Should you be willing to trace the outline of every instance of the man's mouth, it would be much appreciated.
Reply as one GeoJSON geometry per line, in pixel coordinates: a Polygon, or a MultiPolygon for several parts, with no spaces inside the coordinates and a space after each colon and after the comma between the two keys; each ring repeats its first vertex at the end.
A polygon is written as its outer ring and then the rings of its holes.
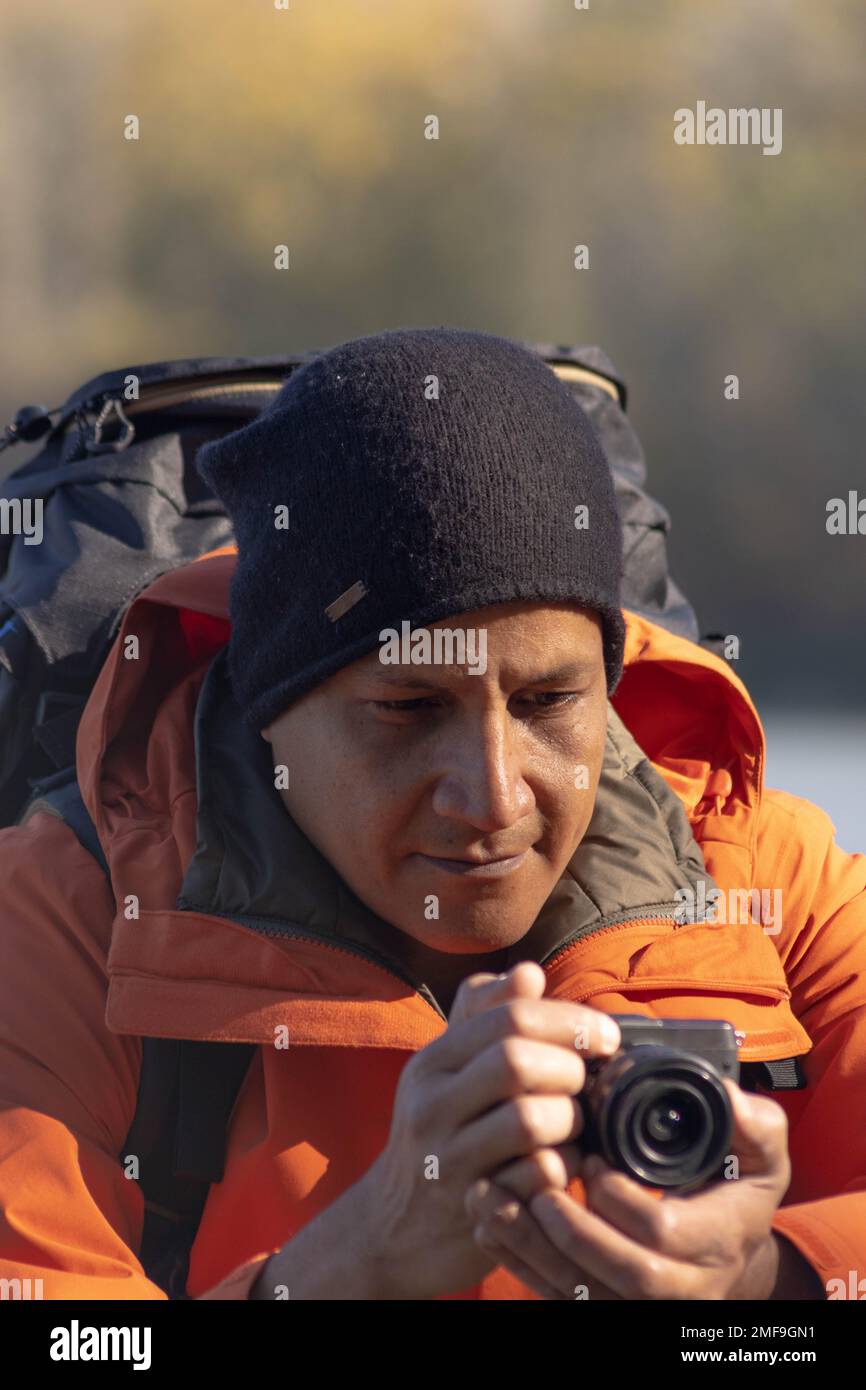
{"type": "Polygon", "coordinates": [[[470,877],[489,878],[505,876],[515,871],[528,857],[529,849],[525,849],[519,853],[505,857],[490,858],[482,860],[465,858],[459,859],[440,857],[419,853],[417,857],[426,864],[447,873],[470,877]]]}

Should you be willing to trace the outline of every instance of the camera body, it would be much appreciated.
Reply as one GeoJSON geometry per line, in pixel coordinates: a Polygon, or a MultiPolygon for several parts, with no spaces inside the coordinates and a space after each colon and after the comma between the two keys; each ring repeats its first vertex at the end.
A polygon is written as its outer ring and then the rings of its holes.
{"type": "Polygon", "coordinates": [[[580,1096],[585,1124],[579,1142],[583,1153],[599,1153],[611,1167],[646,1185],[687,1193],[720,1176],[733,1134],[733,1114],[723,1079],[740,1080],[736,1031],[725,1020],[665,1019],[613,1014],[621,1032],[621,1048],[610,1057],[587,1059],[587,1078],[580,1096]]]}

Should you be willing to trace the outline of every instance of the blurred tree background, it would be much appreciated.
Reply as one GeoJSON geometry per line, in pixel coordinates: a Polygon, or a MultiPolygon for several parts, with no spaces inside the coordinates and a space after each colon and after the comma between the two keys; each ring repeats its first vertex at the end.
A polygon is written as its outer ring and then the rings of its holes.
{"type": "MultiPolygon", "coordinates": [[[[269,353],[318,348],[389,327],[451,323],[538,342],[600,344],[630,385],[630,413],[648,454],[650,486],[672,513],[671,568],[708,629],[741,636],[739,671],[761,705],[863,710],[866,681],[866,537],[826,534],[826,500],[866,486],[864,372],[866,153],[863,124],[866,15],[861,1],[592,0],[584,12],[564,0],[297,0],[282,11],[270,0],[149,0],[133,5],[5,0],[0,12],[0,157],[5,195],[0,262],[3,360],[0,407],[4,423],[22,403],[57,405],[89,376],[124,365],[180,356],[269,353]],[[673,141],[673,111],[703,99],[710,106],[783,108],[783,152],[772,158],[756,147],[679,147],[673,141]],[[291,270],[274,270],[274,246],[290,246],[291,270]],[[589,245],[590,269],[574,270],[573,247],[589,245]],[[740,400],[723,398],[726,374],[740,376],[740,400]],[[140,118],[140,140],[124,139],[124,117],[140,118]],[[427,115],[439,116],[440,139],[423,138],[427,115]]],[[[0,458],[5,470],[27,457],[17,447],[0,458]]]]}

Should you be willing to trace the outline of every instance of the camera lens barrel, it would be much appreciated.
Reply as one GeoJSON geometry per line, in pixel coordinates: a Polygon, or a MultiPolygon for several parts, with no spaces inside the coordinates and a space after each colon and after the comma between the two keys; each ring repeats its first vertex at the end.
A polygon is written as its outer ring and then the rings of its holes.
{"type": "Polygon", "coordinates": [[[611,1058],[595,1071],[584,1090],[584,1112],[588,1122],[585,1147],[599,1151],[607,1163],[648,1186],[692,1190],[718,1174],[729,1149],[733,1131],[733,1116],[727,1091],[717,1070],[700,1056],[664,1046],[638,1045],[611,1058]]]}

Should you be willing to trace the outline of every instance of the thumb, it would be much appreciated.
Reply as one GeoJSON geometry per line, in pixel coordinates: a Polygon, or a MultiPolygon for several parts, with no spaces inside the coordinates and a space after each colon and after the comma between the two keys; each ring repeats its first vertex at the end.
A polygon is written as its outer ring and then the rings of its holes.
{"type": "Polygon", "coordinates": [[[730,1097],[734,1123],[732,1147],[739,1161],[740,1176],[760,1178],[781,1173],[786,1167],[788,1156],[788,1125],[786,1113],[775,1100],[752,1093],[746,1093],[728,1077],[724,1083],[730,1097]]]}

